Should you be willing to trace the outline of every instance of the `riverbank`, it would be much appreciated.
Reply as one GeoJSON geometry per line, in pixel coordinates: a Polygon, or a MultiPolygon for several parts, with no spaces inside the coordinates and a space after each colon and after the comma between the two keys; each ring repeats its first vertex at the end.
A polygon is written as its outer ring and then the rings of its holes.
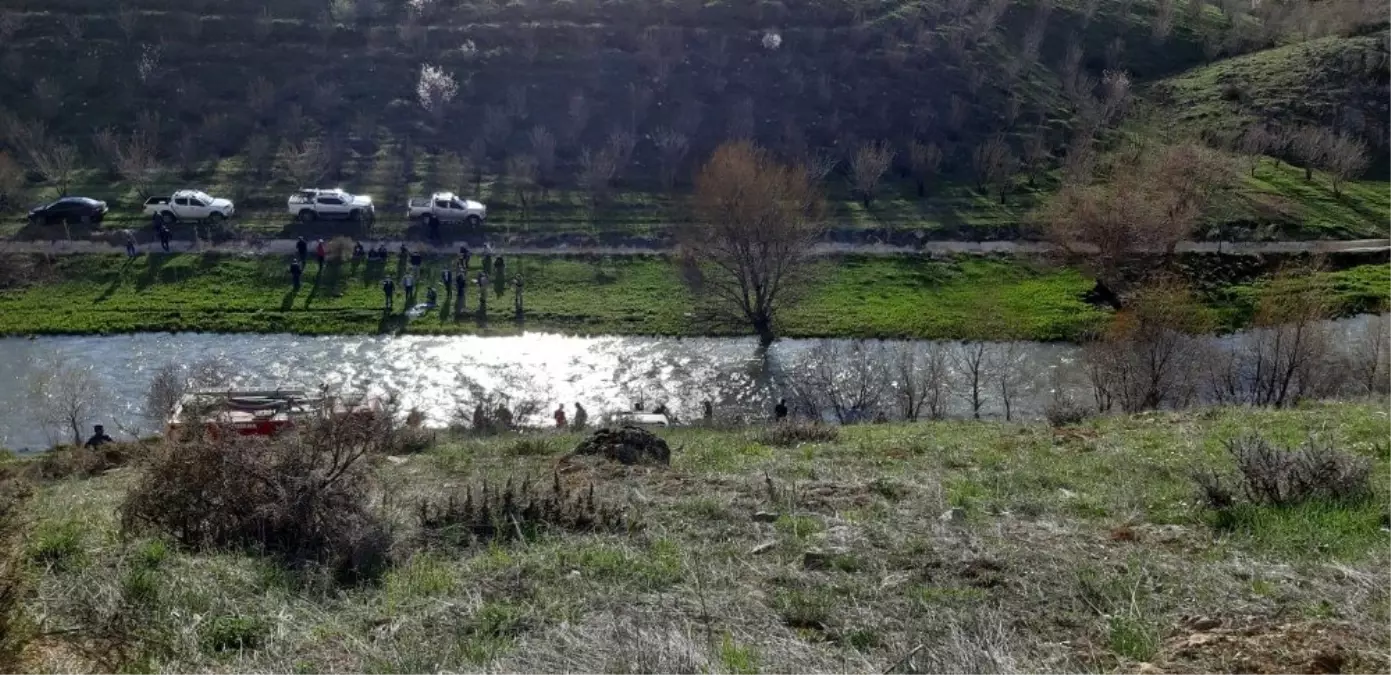
{"type": "Polygon", "coordinates": [[[1311,672],[1336,662],[1341,673],[1387,670],[1388,538],[1384,526],[1388,465],[1383,404],[1312,404],[1293,410],[1224,409],[1097,418],[1061,430],[1038,424],[947,422],[849,427],[800,441],[795,448],[762,429],[673,429],[662,432],[673,449],[671,467],[621,467],[590,458],[561,459],[581,438],[574,433],[443,440],[421,453],[373,459],[372,470],[390,535],[391,561],[378,583],[341,587],[315,572],[286,570],[268,557],[237,551],[198,553],[152,533],[120,537],[118,508],[139,482],[140,465],[41,483],[28,506],[20,559],[33,584],[22,610],[43,618],[45,632],[24,650],[21,671],[419,672],[424,670],[518,672],[884,672],[910,654],[920,671],[978,672],[1005,664],[1019,672],[1311,672]],[[1241,506],[1224,522],[1195,504],[1194,470],[1236,471],[1222,442],[1256,430],[1277,444],[1301,444],[1313,428],[1336,449],[1371,461],[1374,498],[1352,504],[1316,502],[1285,508],[1241,506]],[[555,479],[621,512],[631,527],[614,533],[543,530],[516,541],[464,546],[426,537],[417,506],[461,496],[465,486],[518,484],[528,474],[547,487],[555,479]]]}
{"type": "MultiPolygon", "coordinates": [[[[397,288],[395,312],[383,312],[382,278],[403,272],[394,254],[389,261],[330,261],[321,272],[310,261],[300,291],[292,291],[285,257],[210,254],[74,255],[55,258],[35,269],[37,284],[0,293],[0,334],[96,334],[187,331],[323,334],[466,334],[505,335],[528,331],[586,334],[685,336],[746,334],[744,327],[707,318],[706,306],[681,283],[670,261],[662,256],[583,257],[553,256],[510,256],[505,276],[525,274],[523,320],[516,321],[511,284],[490,286],[486,314],[478,313],[478,287],[470,284],[462,308],[441,289],[438,307],[415,319],[403,315],[402,289],[397,288]]],[[[937,260],[903,257],[840,256],[817,262],[802,301],[784,313],[779,334],[788,337],[890,337],[940,339],[1076,340],[1105,320],[1106,312],[1082,301],[1092,283],[1080,274],[1020,258],[971,256],[937,260]]],[[[1373,309],[1386,298],[1387,266],[1370,263],[1319,276],[1348,314],[1373,309]]],[[[1249,311],[1251,286],[1229,281],[1205,290],[1228,328],[1238,326],[1249,311]]],[[[451,257],[427,258],[417,295],[421,300],[451,257]]]]}

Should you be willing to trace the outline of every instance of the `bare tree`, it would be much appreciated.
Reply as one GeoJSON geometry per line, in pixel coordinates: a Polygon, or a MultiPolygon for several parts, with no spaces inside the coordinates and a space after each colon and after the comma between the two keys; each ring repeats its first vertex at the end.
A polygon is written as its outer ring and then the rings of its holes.
{"type": "Polygon", "coordinates": [[[181,398],[190,391],[222,387],[228,384],[232,378],[231,365],[224,360],[213,358],[198,361],[188,365],[182,365],[171,362],[166,363],[156,370],[146,394],[144,415],[149,422],[157,426],[163,425],[181,398]]]}
{"type": "Polygon", "coordinates": [[[614,180],[620,179],[624,171],[629,165],[636,146],[636,137],[631,131],[621,128],[615,128],[607,137],[605,150],[614,161],[614,180]]]}
{"type": "Polygon", "coordinates": [[[437,126],[441,123],[449,105],[457,95],[460,86],[454,76],[444,71],[442,67],[426,64],[422,64],[416,88],[417,98],[422,108],[431,115],[437,126]]]}
{"type": "Polygon", "coordinates": [[[854,184],[865,208],[870,206],[879,183],[891,164],[895,153],[890,144],[883,141],[877,142],[866,142],[859,147],[851,160],[851,171],[854,184]]]}
{"type": "Polygon", "coordinates": [[[538,163],[534,157],[523,154],[510,157],[507,164],[507,172],[515,193],[522,208],[522,219],[525,227],[530,227],[531,206],[538,186],[538,163]]]}
{"type": "Polygon", "coordinates": [[[1214,196],[1234,185],[1234,171],[1219,153],[1193,143],[1162,148],[1116,170],[1107,184],[1067,184],[1037,213],[1049,239],[1075,264],[1087,269],[1104,285],[1121,294],[1127,283],[1125,271],[1138,272],[1145,266],[1169,261],[1178,243],[1186,239],[1208,209],[1214,196]]]}
{"type": "Polygon", "coordinates": [[[1296,131],[1291,139],[1291,147],[1296,158],[1304,165],[1306,182],[1312,180],[1313,169],[1324,165],[1328,153],[1333,144],[1334,137],[1328,130],[1318,127],[1303,127],[1296,131]]]}
{"type": "Polygon", "coordinates": [[[616,160],[608,148],[595,151],[585,147],[581,152],[579,160],[580,167],[577,177],[578,184],[589,193],[591,206],[597,206],[605,199],[617,169],[616,160]]]}
{"type": "Polygon", "coordinates": [[[924,143],[915,140],[910,143],[909,150],[909,159],[910,167],[916,183],[918,197],[926,196],[928,184],[933,180],[939,171],[942,158],[942,150],[934,143],[924,143]]]}
{"type": "Polygon", "coordinates": [[[570,143],[576,143],[582,138],[583,134],[589,123],[592,112],[588,100],[582,91],[577,91],[570,96],[567,111],[570,125],[567,131],[570,143]]]}
{"type": "Polygon", "coordinates": [[[1201,361],[1201,336],[1211,327],[1206,316],[1188,289],[1175,281],[1161,280],[1136,292],[1134,300],[1126,309],[1116,314],[1100,341],[1084,349],[1084,358],[1094,386],[1099,390],[1098,401],[1115,402],[1127,413],[1167,406],[1182,406],[1188,404],[1195,392],[1196,367],[1201,361]]]}
{"type": "Polygon", "coordinates": [[[953,364],[956,370],[961,373],[964,380],[964,390],[961,395],[971,407],[973,419],[980,419],[980,413],[988,397],[988,390],[990,386],[990,370],[992,353],[991,344],[981,341],[968,341],[956,344],[952,354],[953,364]]]}
{"type": "Polygon", "coordinates": [[[50,439],[54,441],[69,431],[75,445],[81,445],[83,431],[91,422],[104,395],[102,385],[90,366],[79,365],[60,354],[55,353],[40,360],[29,383],[29,393],[34,417],[50,434],[50,439]]]}
{"type": "Polygon", "coordinates": [[[1028,184],[1031,188],[1036,185],[1036,178],[1046,167],[1048,163],[1052,158],[1052,153],[1048,141],[1047,129],[1041,125],[1026,137],[1023,149],[1022,164],[1026,172],[1028,184]]]}
{"type": "Polygon", "coordinates": [[[1021,342],[1013,340],[996,345],[992,354],[993,360],[990,369],[1004,412],[1006,421],[1012,421],[1015,402],[1032,388],[1033,383],[1028,356],[1021,342]]]}
{"type": "Polygon", "coordinates": [[[284,143],[280,152],[279,171],[283,177],[302,188],[314,185],[323,179],[328,169],[328,154],[322,140],[312,137],[300,143],[284,143]]]}
{"type": "Polygon", "coordinates": [[[900,415],[905,420],[916,421],[922,416],[932,419],[943,419],[946,414],[950,377],[949,351],[944,343],[936,342],[923,343],[915,342],[903,342],[896,345],[890,350],[889,363],[890,376],[900,415]]]}
{"type": "Polygon", "coordinates": [[[1327,169],[1331,177],[1331,182],[1335,196],[1339,196],[1341,188],[1344,182],[1360,177],[1367,169],[1369,161],[1367,144],[1361,140],[1346,134],[1338,134],[1328,146],[1325,160],[1327,169]]]}
{"type": "Polygon", "coordinates": [[[536,161],[537,181],[541,188],[543,198],[545,193],[555,183],[556,157],[556,140],[554,135],[543,126],[537,125],[529,133],[529,138],[532,154],[536,161]]]}
{"type": "Polygon", "coordinates": [[[257,134],[248,139],[246,149],[246,161],[252,175],[257,179],[263,179],[270,170],[275,159],[274,148],[269,137],[264,134],[257,134]]]}
{"type": "Polygon", "coordinates": [[[793,384],[794,395],[801,407],[809,412],[830,411],[841,424],[863,423],[873,419],[881,412],[890,387],[883,349],[879,345],[858,340],[846,344],[832,341],[822,341],[807,355],[801,368],[802,377],[793,384]]]}
{"type": "Polygon", "coordinates": [[[79,158],[75,146],[63,143],[54,143],[30,149],[30,158],[34,170],[55,186],[60,195],[66,195],[73,173],[77,170],[79,158]]]}
{"type": "Polygon", "coordinates": [[[1247,128],[1237,142],[1238,149],[1249,164],[1251,176],[1255,176],[1261,159],[1266,152],[1270,150],[1272,143],[1272,135],[1262,126],[1254,125],[1247,128]]]}
{"type": "Polygon", "coordinates": [[[4,213],[23,203],[22,197],[24,193],[25,179],[23,168],[12,158],[6,153],[0,150],[0,213],[4,213]]]}
{"type": "Polygon", "coordinates": [[[659,152],[660,164],[660,176],[663,187],[669,190],[674,186],[676,176],[688,150],[688,140],[685,134],[663,126],[655,132],[653,138],[659,152]]]}
{"type": "Polygon", "coordinates": [[[716,312],[749,323],[765,346],[774,340],[778,314],[799,292],[811,248],[822,232],[823,199],[805,168],[781,164],[767,151],[748,143],[727,143],[720,146],[695,178],[695,224],[680,230],[679,240],[684,263],[698,274],[687,279],[699,292],[713,299],[716,312]]]}
{"type": "Polygon", "coordinates": [[[1128,106],[1131,89],[1131,82],[1127,72],[1116,70],[1108,70],[1103,73],[1101,82],[1102,86],[1102,108],[1105,121],[1109,123],[1115,121],[1123,115],[1128,106]]]}
{"type": "Polygon", "coordinates": [[[116,173],[134,187],[142,198],[148,198],[157,163],[154,146],[143,133],[137,131],[131,134],[123,144],[117,138],[114,147],[116,173]]]}
{"type": "Polygon", "coordinates": [[[1367,317],[1367,324],[1353,337],[1348,365],[1350,372],[1358,376],[1358,382],[1365,393],[1373,395],[1386,394],[1391,387],[1391,334],[1386,314],[1367,317]]]}
{"type": "Polygon", "coordinates": [[[1175,0],[1156,0],[1155,7],[1155,15],[1151,21],[1152,37],[1156,44],[1162,44],[1170,35],[1173,29],[1175,14],[1175,0]]]}
{"type": "Polygon", "coordinates": [[[978,190],[985,191],[988,185],[996,186],[1001,204],[1006,203],[1008,184],[1016,169],[1018,161],[1002,135],[995,135],[976,148],[973,154],[973,164],[976,174],[978,190]]]}

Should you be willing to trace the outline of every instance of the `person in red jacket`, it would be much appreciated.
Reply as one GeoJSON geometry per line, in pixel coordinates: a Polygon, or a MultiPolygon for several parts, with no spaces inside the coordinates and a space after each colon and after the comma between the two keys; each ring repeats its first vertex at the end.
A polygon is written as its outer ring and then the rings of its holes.
{"type": "Polygon", "coordinates": [[[554,417],[557,429],[561,429],[565,428],[567,420],[563,404],[560,404],[554,412],[554,417]]]}

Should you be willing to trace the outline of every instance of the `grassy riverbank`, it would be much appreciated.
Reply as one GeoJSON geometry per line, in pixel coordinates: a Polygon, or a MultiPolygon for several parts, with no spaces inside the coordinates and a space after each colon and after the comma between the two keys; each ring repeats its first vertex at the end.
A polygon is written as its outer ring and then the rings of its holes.
{"type": "Polygon", "coordinates": [[[48,631],[23,652],[23,671],[318,672],[526,671],[695,672],[884,671],[911,651],[919,671],[975,672],[1007,666],[1014,671],[1134,672],[1147,662],[1166,672],[1311,672],[1335,661],[1342,672],[1385,672],[1387,666],[1388,576],[1386,406],[1342,403],[1279,411],[1232,409],[1103,418],[1060,431],[1043,425],[955,422],[849,427],[834,438],[781,448],[760,430],[672,429],[665,433],[674,450],[671,468],[626,468],[591,459],[560,460],[578,436],[551,435],[451,441],[376,466],[393,540],[392,564],[379,583],[337,588],[314,573],[290,572],[255,554],[187,552],[160,538],[120,536],[116,509],[136,481],[139,466],[43,483],[26,511],[33,530],[23,541],[23,561],[34,591],[23,607],[48,631]],[[1278,443],[1299,443],[1315,432],[1341,450],[1371,459],[1376,495],[1364,503],[1239,508],[1223,529],[1197,505],[1192,470],[1234,471],[1221,442],[1257,430],[1278,443]],[[636,532],[580,534],[553,531],[517,542],[469,547],[422,543],[415,504],[530,473],[548,485],[556,467],[567,485],[593,486],[596,501],[621,508],[636,532]]]}
{"type": "MultiPolygon", "coordinates": [[[[320,274],[311,260],[301,290],[292,291],[284,258],[178,254],[127,257],[115,255],[66,256],[57,258],[43,283],[0,294],[0,334],[83,334],[146,331],[283,332],[306,334],[437,333],[510,334],[524,329],[582,334],[723,335],[744,333],[742,327],[705,321],[697,299],[681,284],[669,260],[659,257],[615,257],[600,261],[558,256],[509,258],[508,277],[521,268],[526,275],[524,323],[514,320],[512,288],[490,290],[486,321],[478,320],[478,286],[470,286],[462,315],[452,299],[442,297],[436,311],[408,321],[400,312],[404,304],[398,287],[395,313],[383,313],[380,281],[387,273],[399,279],[397,262],[330,262],[320,274]]],[[[1018,259],[966,257],[948,261],[924,261],[910,258],[848,257],[819,262],[803,301],[786,313],[780,333],[790,337],[888,337],[1071,340],[1103,321],[1106,313],[1081,301],[1091,283],[1080,274],[1018,259]]],[[[1365,311],[1385,297],[1387,266],[1365,265],[1321,276],[1344,308],[1365,311]]],[[[1239,325],[1251,300],[1251,286],[1225,286],[1209,295],[1228,325],[1239,325]]],[[[422,277],[436,282],[445,259],[428,260],[422,277]]]]}

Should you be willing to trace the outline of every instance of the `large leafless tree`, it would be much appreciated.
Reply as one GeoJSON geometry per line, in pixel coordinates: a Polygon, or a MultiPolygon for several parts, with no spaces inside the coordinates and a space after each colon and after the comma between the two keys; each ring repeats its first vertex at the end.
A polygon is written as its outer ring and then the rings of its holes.
{"type": "Polygon", "coordinates": [[[795,298],[804,279],[809,253],[823,230],[823,198],[805,167],[782,164],[769,152],[745,141],[720,145],[695,178],[694,223],[680,231],[680,246],[688,280],[698,293],[708,297],[719,314],[749,324],[765,346],[774,340],[778,312],[795,298]]]}

